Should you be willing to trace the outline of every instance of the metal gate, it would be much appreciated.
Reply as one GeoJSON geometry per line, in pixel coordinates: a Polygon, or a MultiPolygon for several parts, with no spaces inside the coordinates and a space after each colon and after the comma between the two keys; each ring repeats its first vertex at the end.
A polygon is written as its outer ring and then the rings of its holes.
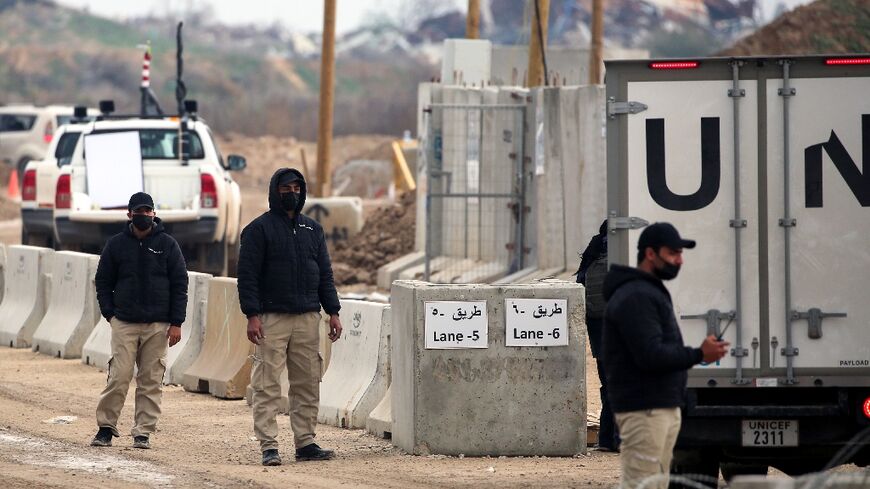
{"type": "Polygon", "coordinates": [[[437,283],[486,283],[520,269],[523,265],[524,203],[523,160],[524,106],[504,104],[465,105],[433,104],[427,108],[427,129],[424,143],[427,181],[426,187],[425,280],[437,283]]]}

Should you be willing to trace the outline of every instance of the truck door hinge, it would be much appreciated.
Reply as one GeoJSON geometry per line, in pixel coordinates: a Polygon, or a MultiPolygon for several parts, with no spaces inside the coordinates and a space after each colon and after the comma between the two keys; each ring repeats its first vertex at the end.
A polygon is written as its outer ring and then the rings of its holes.
{"type": "Polygon", "coordinates": [[[808,322],[808,337],[812,339],[818,339],[822,337],[822,321],[824,318],[835,317],[840,318],[847,317],[847,313],[827,313],[822,311],[818,308],[810,308],[807,312],[795,311],[791,311],[791,319],[794,320],[806,319],[808,322]]]}
{"type": "Polygon", "coordinates": [[[640,102],[635,101],[621,102],[616,101],[614,97],[609,97],[607,103],[607,114],[610,119],[614,119],[616,115],[631,114],[635,114],[647,110],[648,106],[640,102]]]}
{"type": "MultiPolygon", "coordinates": [[[[680,315],[681,319],[702,319],[706,321],[707,330],[706,334],[718,337],[722,334],[720,327],[721,321],[726,319],[730,322],[736,318],[736,311],[721,312],[716,309],[709,309],[706,313],[693,315],[680,315]]],[[[743,354],[734,356],[744,356],[743,354]]]]}
{"type": "Polygon", "coordinates": [[[618,216],[617,215],[616,211],[610,211],[608,218],[608,233],[613,234],[619,230],[628,229],[639,229],[649,225],[649,222],[641,218],[636,217],[618,216]]]}

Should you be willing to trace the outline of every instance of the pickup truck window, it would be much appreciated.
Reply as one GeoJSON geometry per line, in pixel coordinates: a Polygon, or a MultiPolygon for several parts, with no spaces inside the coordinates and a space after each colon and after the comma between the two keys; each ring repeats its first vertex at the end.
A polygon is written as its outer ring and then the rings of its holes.
{"type": "MultiPolygon", "coordinates": [[[[139,129],[141,150],[143,159],[178,159],[178,131],[174,130],[152,129],[139,129]]],[[[200,159],[204,158],[204,153],[201,140],[195,132],[189,132],[190,146],[189,155],[190,159],[200,159]]]]}
{"type": "Polygon", "coordinates": [[[16,114],[0,114],[0,132],[5,132],[28,131],[32,128],[36,119],[36,115],[16,114]]]}
{"type": "Polygon", "coordinates": [[[57,160],[58,167],[69,165],[77,143],[82,133],[76,132],[71,132],[69,133],[64,133],[59,140],[54,155],[57,160]]]}

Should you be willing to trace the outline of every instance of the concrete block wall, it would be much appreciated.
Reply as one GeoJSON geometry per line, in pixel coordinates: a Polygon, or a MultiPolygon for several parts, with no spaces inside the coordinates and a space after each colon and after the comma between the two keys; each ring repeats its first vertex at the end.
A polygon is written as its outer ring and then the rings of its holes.
{"type": "Polygon", "coordinates": [[[582,286],[567,282],[552,282],[529,285],[488,286],[484,285],[436,285],[418,281],[398,281],[393,284],[391,303],[393,313],[392,362],[392,385],[393,444],[410,453],[482,456],[519,455],[569,456],[586,451],[585,347],[585,307],[582,286]],[[425,348],[425,305],[426,301],[485,301],[488,320],[488,343],[486,349],[431,350],[425,348]],[[506,298],[566,299],[569,346],[531,347],[505,347],[506,323],[504,305],[506,298]]]}

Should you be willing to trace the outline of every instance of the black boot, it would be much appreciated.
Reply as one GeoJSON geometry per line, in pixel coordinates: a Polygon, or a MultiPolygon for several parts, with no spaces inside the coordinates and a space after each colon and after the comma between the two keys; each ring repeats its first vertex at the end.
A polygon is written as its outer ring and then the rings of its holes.
{"type": "Polygon", "coordinates": [[[296,450],[296,461],[312,461],[329,460],[334,458],[334,451],[321,449],[317,444],[313,443],[296,450]]]}

